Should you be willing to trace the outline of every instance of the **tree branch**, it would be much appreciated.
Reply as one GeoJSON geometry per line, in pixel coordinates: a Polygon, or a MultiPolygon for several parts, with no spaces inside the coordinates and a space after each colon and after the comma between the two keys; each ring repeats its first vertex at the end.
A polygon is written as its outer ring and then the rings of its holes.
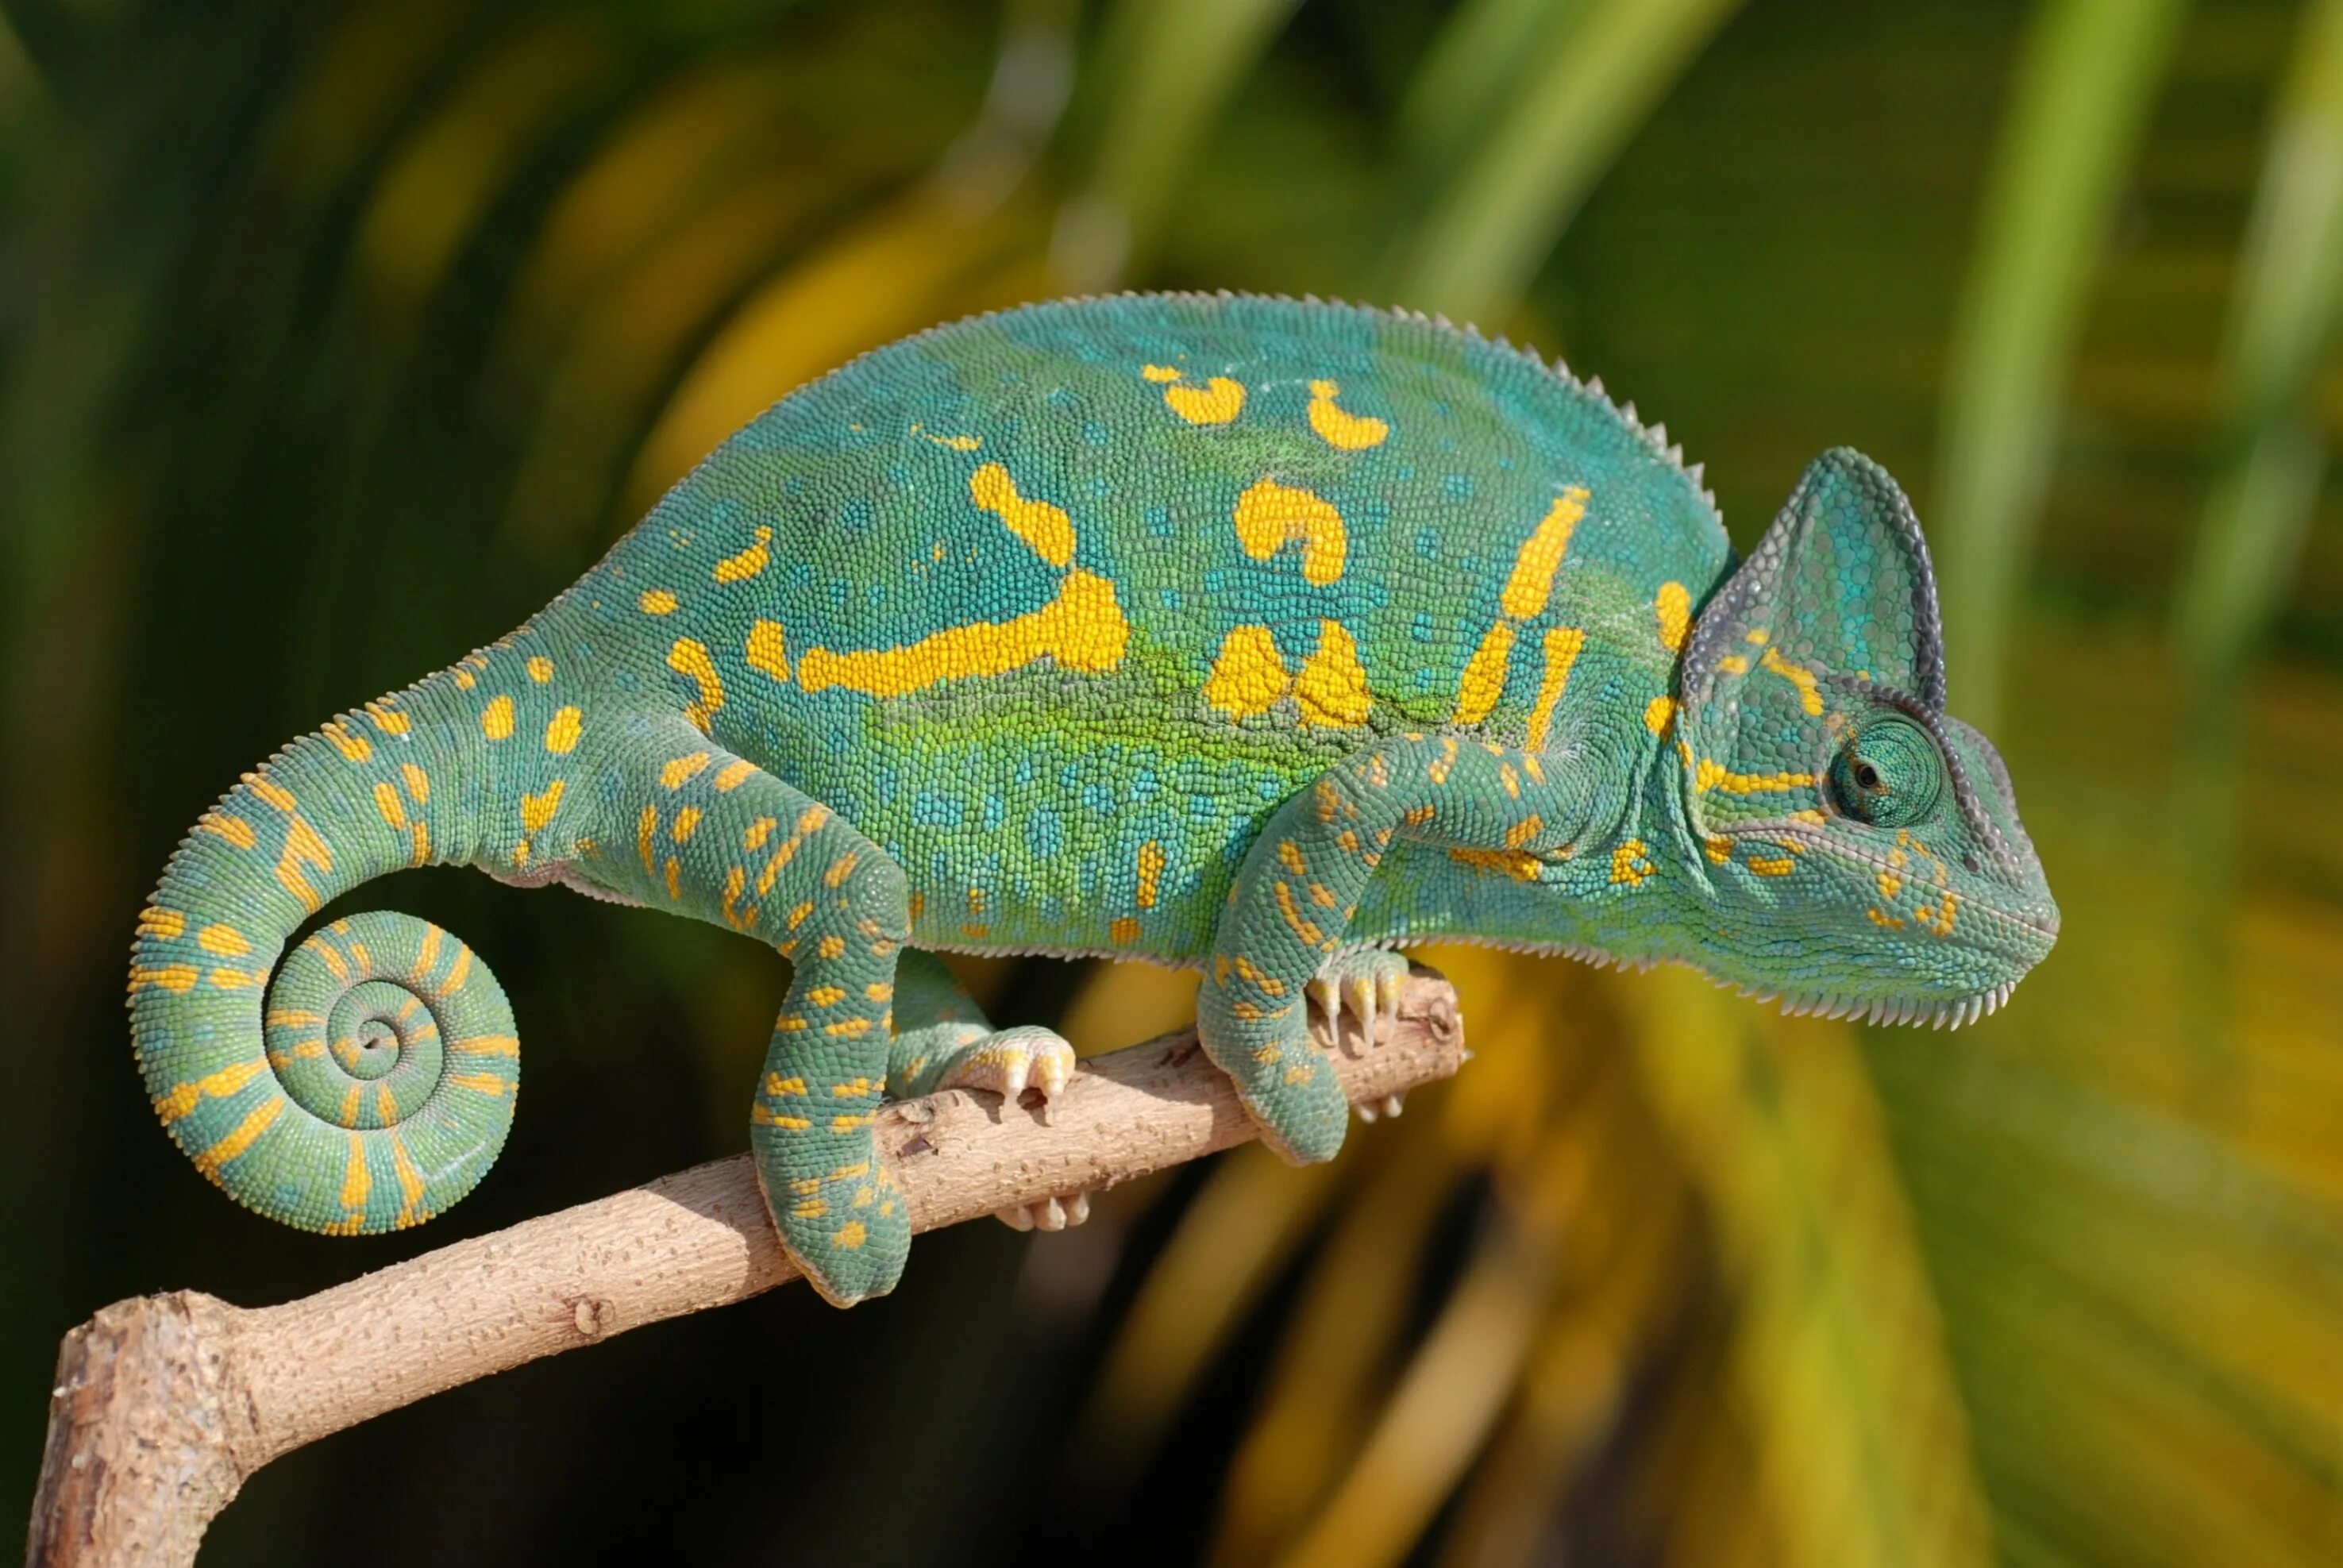
{"type": "MultiPolygon", "coordinates": [[[[797,1277],[779,1247],[746,1155],[684,1171],[643,1187],[458,1243],[284,1306],[245,1310],[190,1291],[117,1302],[65,1336],[26,1560],[37,1568],[191,1563],[206,1524],[263,1463],[317,1439],[450,1387],[652,1322],[739,1301],[797,1277]]],[[[883,1109],[876,1131],[921,1231],[1074,1191],[1103,1189],[1254,1137],[1228,1080],[1201,1056],[1192,1030],[1087,1060],[1058,1102],[1051,1124],[990,1096],[954,1090],[883,1109]]],[[[1406,985],[1397,1037],[1367,1052],[1331,1055],[1351,1101],[1369,1103],[1453,1073],[1464,1058],[1453,992],[1441,977],[1419,970],[1406,985]]]]}

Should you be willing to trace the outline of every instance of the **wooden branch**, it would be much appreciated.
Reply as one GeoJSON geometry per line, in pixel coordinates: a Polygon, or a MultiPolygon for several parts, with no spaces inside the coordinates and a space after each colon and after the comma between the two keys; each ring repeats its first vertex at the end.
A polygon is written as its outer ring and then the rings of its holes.
{"type": "MultiPolygon", "coordinates": [[[[734,1302],[795,1278],[771,1227],[745,1154],[437,1251],[289,1304],[245,1310],[188,1290],[114,1303],[64,1338],[26,1560],[37,1568],[191,1563],[206,1524],[262,1464],[303,1444],[447,1388],[664,1319],[734,1302]]],[[[1031,1106],[1005,1109],[997,1097],[954,1090],[882,1110],[878,1142],[903,1184],[915,1231],[934,1229],[1077,1191],[1097,1191],[1254,1137],[1228,1081],[1201,1056],[1192,1030],[1085,1061],[1045,1125],[1031,1106]]],[[[1453,1073],[1464,1059],[1454,994],[1443,978],[1419,970],[1405,986],[1398,1036],[1369,1051],[1332,1055],[1353,1102],[1370,1103],[1453,1073]]]]}

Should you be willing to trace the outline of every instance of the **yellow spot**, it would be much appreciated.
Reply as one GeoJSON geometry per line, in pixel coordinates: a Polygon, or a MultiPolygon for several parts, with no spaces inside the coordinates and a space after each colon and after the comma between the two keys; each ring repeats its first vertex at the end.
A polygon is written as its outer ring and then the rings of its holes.
{"type": "Polygon", "coordinates": [[[207,1176],[213,1176],[226,1164],[248,1150],[270,1126],[287,1102],[287,1097],[279,1093],[273,1096],[246,1116],[239,1124],[218,1141],[194,1159],[196,1168],[207,1176]]]}
{"type": "Polygon", "coordinates": [[[273,808],[288,812],[295,809],[297,803],[294,796],[281,786],[270,780],[255,776],[250,776],[250,787],[254,795],[273,808]]]}
{"type": "Polygon", "coordinates": [[[1382,418],[1351,414],[1340,408],[1336,401],[1340,395],[1339,385],[1332,380],[1312,380],[1307,419],[1313,432],[1331,446],[1347,452],[1370,448],[1382,443],[1388,437],[1389,426],[1382,418]]]}
{"type": "Polygon", "coordinates": [[[757,818],[743,833],[742,847],[745,851],[753,851],[761,848],[777,825],[775,819],[769,816],[757,818]]]}
{"type": "Polygon", "coordinates": [[[746,640],[745,656],[748,665],[777,681],[787,681],[790,676],[786,652],[784,628],[777,622],[768,619],[758,619],[751,627],[746,640]]]}
{"type": "Polygon", "coordinates": [[[1523,881],[1535,881],[1539,877],[1540,862],[1535,857],[1518,850],[1499,850],[1456,847],[1446,851],[1453,861],[1482,870],[1504,874],[1523,881]]]}
{"type": "Polygon", "coordinates": [[[793,1095],[803,1096],[808,1092],[804,1079],[794,1075],[785,1079],[777,1073],[769,1073],[762,1091],[769,1096],[779,1097],[793,1095]]]}
{"type": "Polygon", "coordinates": [[[407,714],[377,703],[368,703],[364,709],[384,733],[395,736],[407,734],[411,725],[407,714]]]}
{"type": "Polygon", "coordinates": [[[1521,850],[1544,829],[1541,815],[1534,813],[1509,827],[1504,836],[1505,849],[1515,850],[1521,850]]]}
{"type": "Polygon", "coordinates": [[[1290,839],[1280,839],[1276,853],[1281,865],[1294,876],[1308,876],[1307,863],[1297,846],[1290,839]]]}
{"type": "Polygon", "coordinates": [[[1302,917],[1290,885],[1281,878],[1274,886],[1274,897],[1282,914],[1289,925],[1305,943],[1314,947],[1322,940],[1322,932],[1314,923],[1302,917]]]}
{"type": "Polygon", "coordinates": [[[670,828],[670,835],[674,842],[679,844],[688,842],[696,831],[704,813],[696,806],[687,806],[679,811],[670,828]]]}
{"type": "Polygon", "coordinates": [[[1145,380],[1164,387],[1162,395],[1167,407],[1187,422],[1199,426],[1225,424],[1236,417],[1242,408],[1245,393],[1242,384],[1223,377],[1211,377],[1202,388],[1180,385],[1183,372],[1173,367],[1144,365],[1140,371],[1145,380]]]}
{"type": "Polygon", "coordinates": [[[186,916],[181,912],[150,906],[141,911],[137,930],[139,935],[148,935],[166,940],[173,940],[182,935],[186,928],[186,916]]]}
{"type": "Polygon", "coordinates": [[[638,599],[639,608],[645,613],[659,616],[670,615],[678,607],[678,598],[673,592],[664,589],[650,589],[641,594],[638,599]]]}
{"type": "Polygon", "coordinates": [[[816,1197],[799,1201],[794,1205],[791,1211],[793,1216],[800,1218],[817,1218],[824,1216],[828,1211],[828,1205],[825,1200],[816,1197]]]}
{"type": "Polygon", "coordinates": [[[666,859],[664,867],[664,881],[670,901],[679,900],[679,862],[675,857],[670,856],[666,859]]]}
{"type": "Polygon", "coordinates": [[[1584,487],[1570,487],[1555,498],[1549,510],[1520,548],[1500,600],[1503,615],[1520,621],[1535,616],[1544,608],[1554,578],[1575,528],[1584,516],[1589,492],[1584,487]]]}
{"type": "Polygon", "coordinates": [[[1364,670],[1358,658],[1354,641],[1342,624],[1331,619],[1321,619],[1319,642],[1294,678],[1292,690],[1303,724],[1323,727],[1353,727],[1365,722],[1372,702],[1364,670]]]}
{"type": "Polygon", "coordinates": [[[482,1072],[468,1074],[450,1074],[444,1081],[447,1085],[495,1097],[501,1097],[506,1091],[508,1081],[495,1073],[482,1072]]]}
{"type": "Polygon", "coordinates": [[[1512,625],[1502,620],[1493,623],[1466,664],[1460,678],[1454,721],[1461,724],[1478,724],[1487,718],[1503,694],[1514,633],[1512,625]]]}
{"type": "Polygon", "coordinates": [[[289,819],[284,848],[275,871],[280,885],[302,901],[312,912],[321,906],[323,900],[300,869],[304,865],[321,873],[330,872],[333,865],[330,849],[306,819],[297,815],[289,819]]]}
{"type": "Polygon", "coordinates": [[[1697,793],[1716,789],[1740,796],[1760,793],[1785,792],[1811,787],[1815,781],[1814,775],[1807,773],[1745,774],[1733,772],[1713,759],[1702,758],[1694,767],[1694,789],[1697,793]]]}
{"type": "Polygon", "coordinates": [[[1733,844],[1730,839],[1722,835],[1710,834],[1704,836],[1704,851],[1713,863],[1723,864],[1730,859],[1733,844]]]}
{"type": "Polygon", "coordinates": [[[553,678],[555,671],[553,660],[542,655],[531,657],[527,662],[527,670],[532,680],[538,684],[548,684],[553,678]]]}
{"type": "Polygon", "coordinates": [[[1795,869],[1796,862],[1793,858],[1768,858],[1752,857],[1745,861],[1749,869],[1758,875],[1769,877],[1781,877],[1789,875],[1795,869]]]}
{"type": "Polygon", "coordinates": [[[770,1111],[760,1102],[752,1106],[751,1118],[752,1124],[769,1126],[789,1131],[804,1131],[810,1127],[810,1121],[806,1118],[770,1111]]]}
{"type": "Polygon", "coordinates": [[[675,640],[667,656],[668,668],[695,681],[699,693],[698,701],[687,706],[686,718],[705,733],[712,716],[723,707],[725,699],[721,680],[706,647],[695,639],[687,638],[675,640]]]}
{"type": "Polygon", "coordinates": [[[412,763],[402,764],[402,775],[409,798],[417,805],[428,803],[430,792],[429,778],[423,769],[412,763]]]}
{"type": "Polygon", "coordinates": [[[1903,879],[1895,870],[1882,869],[1877,875],[1877,885],[1883,901],[1892,903],[1899,897],[1903,885],[1903,879]]]}
{"type": "Polygon", "coordinates": [[[1544,633],[1543,643],[1544,668],[1529,721],[1526,744],[1533,750],[1542,749],[1547,741],[1554,710],[1565,690],[1573,667],[1584,645],[1584,634],[1579,628],[1552,628],[1544,633]]]}
{"type": "Polygon", "coordinates": [[[1896,930],[1902,930],[1906,928],[1906,922],[1903,920],[1887,914],[1876,907],[1873,907],[1866,910],[1867,916],[1873,923],[1885,929],[1896,930]]]}
{"type": "Polygon", "coordinates": [[[346,759],[354,762],[368,761],[372,754],[372,744],[367,738],[350,730],[337,720],[322,726],[321,731],[332,743],[346,759]]]}
{"type": "Polygon", "coordinates": [[[1718,670],[1725,673],[1735,675],[1745,675],[1749,669],[1748,660],[1740,654],[1727,655],[1720,659],[1717,666],[1718,670]]]}
{"type": "Polygon", "coordinates": [[[707,768],[711,759],[709,752],[702,750],[672,759],[663,766],[659,777],[662,786],[670,790],[677,789],[707,768]]]}
{"type": "Polygon", "coordinates": [[[183,993],[192,989],[200,976],[195,966],[181,964],[151,969],[134,968],[130,979],[130,989],[135,990],[143,986],[152,986],[176,993],[183,993]]]}
{"type": "Polygon", "coordinates": [[[1141,846],[1137,855],[1137,906],[1142,910],[1152,908],[1156,901],[1161,876],[1167,859],[1159,841],[1151,840],[1141,846]]]}
{"type": "Polygon", "coordinates": [[[1110,925],[1109,932],[1111,942],[1118,946],[1128,946],[1137,941],[1141,934],[1141,926],[1136,919],[1127,916],[1115,919],[1110,925]]]}
{"type": "Polygon", "coordinates": [[[1655,606],[1661,644],[1667,651],[1675,652],[1683,648],[1690,623],[1690,602],[1688,591],[1683,583],[1671,580],[1662,584],[1657,593],[1655,606]]]}
{"type": "Polygon", "coordinates": [[[479,721],[484,737],[492,741],[500,741],[509,738],[514,727],[514,706],[510,696],[498,695],[482,710],[479,721]]]}
{"type": "Polygon", "coordinates": [[[1270,629],[1261,626],[1240,626],[1232,628],[1223,638],[1202,692],[1208,704],[1238,719],[1268,710],[1281,699],[1289,685],[1289,675],[1279,657],[1270,629]]]}
{"type": "Polygon", "coordinates": [[[1791,681],[1799,691],[1804,710],[1810,717],[1820,716],[1824,711],[1824,703],[1819,691],[1817,678],[1811,670],[1784,659],[1775,648],[1767,647],[1761,658],[1765,668],[1791,681]]]}
{"type": "Polygon", "coordinates": [[[865,1242],[867,1231],[864,1226],[860,1221],[849,1222],[832,1234],[831,1241],[836,1247],[842,1251],[859,1250],[865,1242]]]}
{"type": "Polygon", "coordinates": [[[830,1126],[833,1131],[850,1131],[871,1125],[875,1119],[874,1114],[868,1112],[860,1112],[838,1115],[830,1118],[830,1126]]]}
{"type": "Polygon", "coordinates": [[[396,831],[403,831],[408,827],[404,805],[395,787],[386,781],[374,784],[372,793],[378,813],[387,827],[396,831]]]}
{"type": "Polygon", "coordinates": [[[576,706],[566,706],[558,710],[548,722],[545,734],[545,749],[553,755],[566,755],[576,747],[582,730],[582,713],[576,706]]]}
{"type": "Polygon", "coordinates": [[[1636,887],[1652,873],[1653,867],[1647,857],[1646,845],[1640,839],[1629,839],[1614,849],[1610,879],[1613,883],[1636,887]]]}
{"type": "Polygon", "coordinates": [[[1335,507],[1306,488],[1284,485],[1265,477],[1254,482],[1239,497],[1232,518],[1242,547],[1255,560],[1268,560],[1292,540],[1303,543],[1302,577],[1313,586],[1326,586],[1341,579],[1348,544],[1344,521],[1335,507]]]}
{"type": "Polygon", "coordinates": [[[1674,715],[1675,706],[1674,699],[1664,694],[1653,698],[1644,709],[1644,720],[1648,730],[1656,735],[1665,731],[1674,715]]]}
{"type": "Polygon", "coordinates": [[[719,584],[727,584],[752,578],[763,570],[770,559],[769,546],[773,534],[771,528],[760,526],[754,528],[754,542],[743,551],[718,561],[713,568],[713,579],[719,584]]]}
{"type": "Polygon", "coordinates": [[[257,836],[250,824],[240,819],[224,816],[216,810],[205,813],[196,824],[199,829],[210,832],[224,839],[238,849],[248,850],[255,847],[257,836]]]}
{"type": "Polygon", "coordinates": [[[843,938],[832,935],[824,937],[818,945],[817,951],[819,957],[824,960],[833,960],[842,956],[845,945],[843,938]]]}
{"type": "Polygon", "coordinates": [[[807,1000],[815,1006],[823,1007],[831,1006],[845,999],[846,993],[842,988],[833,985],[824,985],[812,988],[807,992],[807,1000]]]}
{"type": "Polygon", "coordinates": [[[970,452],[980,449],[982,444],[980,438],[972,435],[940,436],[920,430],[919,426],[913,425],[912,430],[932,443],[955,451],[970,452]]]}
{"type": "Polygon", "coordinates": [[[713,787],[719,793],[728,793],[738,787],[756,772],[756,766],[748,760],[736,759],[719,769],[711,781],[713,787]]]}
{"type": "Polygon", "coordinates": [[[236,928],[224,924],[214,924],[206,927],[198,935],[198,943],[204,951],[218,956],[232,957],[246,955],[252,950],[249,940],[236,928]]]}
{"type": "Polygon", "coordinates": [[[819,648],[808,649],[798,665],[798,680],[809,692],[840,686],[876,697],[895,697],[956,678],[1002,674],[1051,657],[1060,668],[1095,674],[1113,669],[1122,659],[1130,632],[1109,580],[1076,568],[1065,575],[1056,598],[1043,608],[1001,623],[978,623],[947,628],[909,645],[892,648],[840,653],[819,648]]]}
{"type": "Polygon", "coordinates": [[[531,834],[537,833],[548,824],[558,809],[565,789],[565,780],[556,778],[539,793],[524,793],[521,805],[522,819],[525,830],[531,834]]]}
{"type": "MultiPolygon", "coordinates": [[[[834,890],[840,887],[853,870],[859,860],[859,852],[850,850],[837,858],[825,871],[822,878],[825,885],[834,890]]],[[[792,925],[798,922],[793,919],[792,925]]]]}
{"type": "Polygon", "coordinates": [[[1048,564],[1063,568],[1071,562],[1075,544],[1074,528],[1066,511],[1051,504],[1021,497],[1006,467],[998,462],[982,465],[970,477],[970,497],[978,507],[998,516],[1004,525],[1048,564]]]}
{"type": "Polygon", "coordinates": [[[460,667],[451,668],[449,672],[458,689],[464,690],[473,689],[477,683],[477,678],[472,672],[460,667]]]}
{"type": "Polygon", "coordinates": [[[642,808],[639,818],[638,831],[639,854],[647,875],[654,870],[651,845],[659,822],[659,809],[653,805],[647,805],[642,808]]]}

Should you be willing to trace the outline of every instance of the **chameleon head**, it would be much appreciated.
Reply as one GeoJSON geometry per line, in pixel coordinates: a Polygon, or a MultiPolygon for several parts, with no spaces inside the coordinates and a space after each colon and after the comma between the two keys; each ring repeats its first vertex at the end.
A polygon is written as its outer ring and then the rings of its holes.
{"type": "Polygon", "coordinates": [[[1944,713],[1944,668],[1936,588],[1926,547],[1909,503],[1886,472],[1858,454],[1840,448],[1816,460],[1763,541],[1703,611],[1684,651],[1674,749],[1682,767],[1683,863],[1696,866],[1709,916],[1693,960],[1721,980],[1782,1000],[1792,1010],[1958,1025],[1995,1010],[2054,943],[2059,918],[1997,752],[1983,734],[1944,713]]]}

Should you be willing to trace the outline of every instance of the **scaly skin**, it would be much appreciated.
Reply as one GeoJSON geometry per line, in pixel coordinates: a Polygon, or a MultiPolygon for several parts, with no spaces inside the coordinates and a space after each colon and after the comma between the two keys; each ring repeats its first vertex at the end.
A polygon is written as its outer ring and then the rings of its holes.
{"type": "Polygon", "coordinates": [[[1372,1017],[1380,977],[1360,950],[1425,939],[1472,940],[1622,961],[1679,960],[1799,1008],[1964,1020],[1996,1003],[2051,944],[2057,917],[1990,745],[1945,715],[1934,588],[1918,528],[1891,479],[1854,453],[1826,454],[1738,571],[1711,499],[1654,432],[1555,367],[1441,324],[1335,305],[1226,297],[1132,297],[1032,307],[934,330],[870,356],[785,399],[722,446],[579,582],[508,638],[288,747],[198,821],[141,920],[130,995],[143,1072],[170,1131],[211,1178],[252,1208],[313,1230],[374,1231],[422,1220],[468,1191],[500,1143],[515,1092],[513,1029],[492,978],[456,940],[398,915],[336,921],[277,958],[325,900],[399,866],[451,861],[718,920],[780,950],[796,966],[751,1114],[767,1200],[789,1250],[830,1300],[849,1303],[895,1283],[909,1232],[870,1131],[880,1099],[949,1082],[1055,1091],[1071,1058],[1045,1030],[995,1031],[920,950],[1100,953],[1204,968],[1199,1029],[1276,1148],[1304,1161],[1336,1151],[1348,1110],[1305,1026],[1304,996],[1332,989],[1372,1017]]]}

